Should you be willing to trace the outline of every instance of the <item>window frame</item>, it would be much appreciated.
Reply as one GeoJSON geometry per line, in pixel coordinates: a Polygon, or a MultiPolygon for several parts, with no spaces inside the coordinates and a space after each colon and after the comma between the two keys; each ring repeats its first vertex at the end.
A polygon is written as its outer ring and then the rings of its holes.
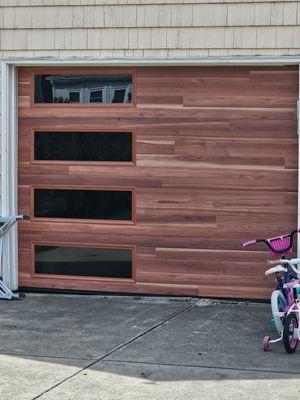
{"type": "Polygon", "coordinates": [[[136,283],[136,245],[110,244],[100,244],[80,242],[80,243],[73,242],[31,241],[30,248],[31,246],[30,269],[32,278],[62,280],[88,281],[99,282],[117,282],[132,283],[136,283]],[[127,249],[131,250],[132,258],[132,277],[130,278],[97,277],[91,276],[68,275],[48,274],[35,273],[35,246],[46,246],[69,247],[92,248],[102,248],[123,249],[127,249]]]}
{"type": "Polygon", "coordinates": [[[104,108],[110,107],[117,108],[136,108],[136,76],[137,72],[136,68],[112,67],[34,67],[30,72],[30,83],[31,87],[30,94],[30,108],[42,108],[46,107],[57,108],[85,108],[89,107],[104,108]],[[62,74],[66,75],[83,74],[98,74],[132,74],[132,96],[131,103],[61,103],[35,103],[35,75],[62,74]]]}
{"type": "Polygon", "coordinates": [[[30,186],[30,220],[34,222],[62,223],[94,224],[103,225],[136,225],[136,188],[132,187],[123,187],[116,186],[112,187],[108,186],[93,186],[71,185],[34,184],[30,186]],[[97,191],[101,190],[114,191],[132,191],[131,202],[131,209],[132,211],[131,220],[120,220],[98,219],[91,219],[69,218],[58,218],[36,217],[34,215],[34,208],[35,204],[34,197],[34,189],[48,189],[79,190],[95,190],[97,191]]]}
{"type": "Polygon", "coordinates": [[[55,128],[43,126],[38,126],[30,129],[30,164],[46,165],[73,165],[77,166],[81,165],[92,166],[136,166],[137,144],[136,134],[136,130],[131,128],[121,127],[123,128],[112,129],[111,127],[107,129],[102,128],[98,129],[94,126],[91,128],[85,126],[84,128],[67,126],[62,128],[55,128]],[[64,160],[36,160],[34,156],[35,132],[98,132],[102,132],[131,133],[132,141],[132,161],[86,161],[64,160]]]}

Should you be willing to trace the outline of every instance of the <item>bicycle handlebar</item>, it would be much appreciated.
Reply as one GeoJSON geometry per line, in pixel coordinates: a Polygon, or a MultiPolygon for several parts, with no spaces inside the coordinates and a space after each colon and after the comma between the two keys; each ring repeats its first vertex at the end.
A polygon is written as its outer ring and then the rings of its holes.
{"type": "MultiPolygon", "coordinates": [[[[247,241],[243,243],[243,245],[244,247],[255,244],[261,242],[265,243],[269,248],[269,244],[268,240],[270,240],[280,238],[280,237],[281,236],[267,239],[259,239],[247,241]]],[[[290,234],[286,235],[282,235],[285,236],[290,236],[292,237],[295,233],[299,233],[300,232],[300,228],[297,228],[299,229],[292,231],[290,234]]]]}
{"type": "Polygon", "coordinates": [[[258,241],[254,240],[252,240],[250,241],[244,242],[243,245],[245,247],[256,243],[258,241]]]}

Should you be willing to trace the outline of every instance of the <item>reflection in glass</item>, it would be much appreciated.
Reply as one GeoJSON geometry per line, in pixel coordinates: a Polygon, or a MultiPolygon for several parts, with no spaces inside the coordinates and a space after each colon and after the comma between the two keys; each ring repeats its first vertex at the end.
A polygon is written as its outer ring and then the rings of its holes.
{"type": "Polygon", "coordinates": [[[80,74],[78,75],[35,75],[35,103],[105,103],[109,104],[114,103],[131,103],[132,95],[132,74],[106,74],[86,75],[80,74]]]}
{"type": "Polygon", "coordinates": [[[56,132],[36,131],[34,137],[34,160],[79,161],[119,162],[128,162],[132,161],[132,132],[56,132]]]}
{"type": "Polygon", "coordinates": [[[132,191],[118,190],[89,190],[67,189],[35,189],[34,190],[34,217],[57,218],[86,219],[113,220],[121,220],[130,221],[132,218],[132,191]]]}
{"type": "Polygon", "coordinates": [[[132,253],[131,249],[121,248],[89,248],[65,246],[55,246],[35,245],[35,272],[41,274],[71,275],[80,276],[105,277],[116,278],[132,278],[132,253]]]}

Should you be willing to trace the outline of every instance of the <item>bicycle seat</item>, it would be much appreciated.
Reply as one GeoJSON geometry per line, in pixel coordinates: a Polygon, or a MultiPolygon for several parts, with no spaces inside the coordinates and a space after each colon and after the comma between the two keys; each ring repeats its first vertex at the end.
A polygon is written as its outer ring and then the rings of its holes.
{"type": "Polygon", "coordinates": [[[266,271],[265,270],[265,275],[267,276],[272,274],[281,272],[285,272],[286,270],[282,265],[278,265],[276,266],[271,268],[266,271]]]}

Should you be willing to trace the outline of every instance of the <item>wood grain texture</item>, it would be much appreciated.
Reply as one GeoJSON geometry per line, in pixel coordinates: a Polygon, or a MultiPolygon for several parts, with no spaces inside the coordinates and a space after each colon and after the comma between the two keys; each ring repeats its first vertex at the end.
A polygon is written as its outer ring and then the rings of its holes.
{"type": "MultiPolygon", "coordinates": [[[[129,226],[102,223],[23,221],[19,228],[20,237],[19,264],[21,286],[112,292],[247,298],[267,298],[273,285],[272,279],[264,276],[268,254],[262,245],[248,251],[242,249],[242,242],[249,239],[274,236],[295,229],[297,221],[297,166],[296,103],[298,95],[298,69],[294,67],[143,67],[135,69],[136,106],[126,108],[46,106],[31,107],[31,78],[34,68],[19,68],[19,213],[30,214],[31,190],[33,186],[131,187],[136,189],[136,223],[129,226]],[[57,242],[88,243],[92,245],[113,244],[136,246],[136,282],[101,281],[94,279],[51,278],[34,275],[30,272],[31,244],[38,241],[49,243],[57,242]],[[32,163],[30,156],[30,133],[41,126],[50,130],[134,130],[136,138],[136,165],[123,166],[80,163],[81,164],[32,163]]],[[[89,68],[91,72],[101,72],[101,68],[89,68]]]]}

